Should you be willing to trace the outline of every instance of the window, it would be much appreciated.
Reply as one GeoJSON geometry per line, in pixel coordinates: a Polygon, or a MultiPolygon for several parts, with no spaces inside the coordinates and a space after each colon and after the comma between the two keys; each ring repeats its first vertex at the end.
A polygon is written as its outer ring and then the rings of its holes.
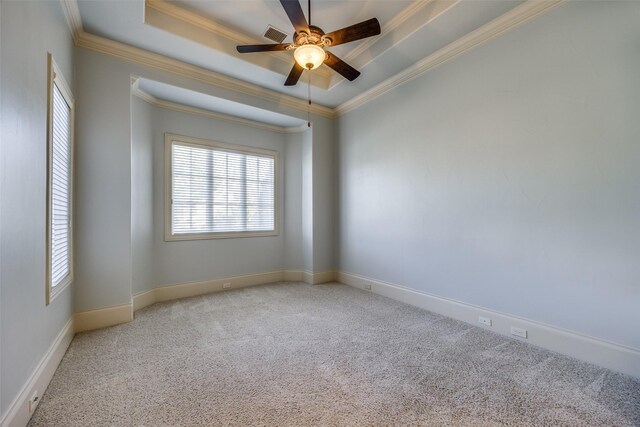
{"type": "Polygon", "coordinates": [[[73,276],[72,210],[72,178],[73,142],[73,99],[68,86],[50,54],[48,58],[48,106],[47,141],[47,265],[46,304],[50,303],[56,295],[72,282],[73,276]]]}
{"type": "Polygon", "coordinates": [[[167,172],[166,187],[165,240],[182,240],[239,237],[272,236],[277,234],[277,152],[227,144],[170,134],[165,134],[166,168],[167,172]]]}

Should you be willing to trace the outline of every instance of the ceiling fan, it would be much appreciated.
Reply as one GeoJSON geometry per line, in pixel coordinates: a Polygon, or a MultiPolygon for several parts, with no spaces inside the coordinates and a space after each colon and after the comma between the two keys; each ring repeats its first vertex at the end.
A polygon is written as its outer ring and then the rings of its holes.
{"type": "Polygon", "coordinates": [[[296,85],[304,69],[311,70],[317,68],[323,63],[351,81],[355,80],[361,73],[329,51],[325,50],[326,47],[336,46],[380,34],[381,30],[378,20],[374,18],[325,34],[321,28],[311,25],[310,0],[309,1],[309,23],[308,23],[298,0],[279,0],[294,27],[293,43],[276,44],[242,45],[237,46],[237,52],[242,53],[249,53],[294,50],[295,63],[285,82],[285,86],[291,86],[296,85]]]}

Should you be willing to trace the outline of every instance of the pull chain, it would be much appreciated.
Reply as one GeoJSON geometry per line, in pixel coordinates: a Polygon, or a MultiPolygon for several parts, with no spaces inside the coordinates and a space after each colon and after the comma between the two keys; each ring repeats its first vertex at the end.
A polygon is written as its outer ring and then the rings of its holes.
{"type": "Polygon", "coordinates": [[[311,101],[311,72],[309,72],[308,75],[308,109],[307,113],[308,119],[308,127],[311,127],[310,119],[311,101]]]}
{"type": "MultiPolygon", "coordinates": [[[[309,69],[308,76],[308,108],[307,112],[308,126],[310,129],[311,125],[310,121],[311,99],[311,69],[309,69]]],[[[308,23],[310,27],[311,25],[311,0],[308,0],[308,23]]]]}

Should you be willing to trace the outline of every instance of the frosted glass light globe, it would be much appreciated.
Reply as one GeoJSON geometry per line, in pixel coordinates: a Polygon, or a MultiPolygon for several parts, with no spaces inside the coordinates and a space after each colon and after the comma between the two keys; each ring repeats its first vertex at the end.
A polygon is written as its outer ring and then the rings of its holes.
{"type": "Polygon", "coordinates": [[[294,52],[294,57],[296,61],[299,65],[305,69],[310,70],[314,69],[318,67],[323,63],[326,58],[326,54],[324,50],[319,46],[311,44],[307,44],[298,47],[294,52]]]}

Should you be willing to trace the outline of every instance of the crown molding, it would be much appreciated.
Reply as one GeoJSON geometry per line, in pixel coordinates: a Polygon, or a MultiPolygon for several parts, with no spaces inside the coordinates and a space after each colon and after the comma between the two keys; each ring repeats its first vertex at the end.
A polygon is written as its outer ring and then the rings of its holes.
{"type": "Polygon", "coordinates": [[[249,119],[246,119],[222,113],[178,103],[158,98],[144,91],[138,87],[138,78],[132,78],[132,87],[131,91],[132,95],[137,97],[154,106],[174,111],[201,116],[211,119],[216,119],[269,131],[280,133],[294,133],[306,131],[307,126],[306,124],[294,127],[287,127],[269,124],[249,119]]]}
{"type": "Polygon", "coordinates": [[[64,15],[70,30],[75,44],[79,37],[84,31],[80,13],[78,5],[77,0],[60,0],[64,15]]]}
{"type": "MultiPolygon", "coordinates": [[[[314,104],[310,108],[307,101],[231,77],[178,60],[106,38],[84,32],[76,0],[60,0],[76,45],[83,48],[114,56],[130,62],[158,69],[208,84],[265,100],[304,112],[310,110],[312,114],[330,118],[337,117],[358,108],[401,85],[470,50],[523,24],[555,8],[569,0],[527,0],[522,4],[419,61],[415,64],[335,108],[314,104]]],[[[394,25],[399,26],[411,15],[406,10],[392,19],[394,25]]],[[[415,12],[436,0],[420,0],[410,6],[411,11],[415,12]]],[[[156,1],[152,3],[165,3],[156,1]]]]}
{"type": "MultiPolygon", "coordinates": [[[[261,66],[265,66],[264,62],[252,58],[259,58],[245,55],[241,56],[234,49],[239,44],[264,44],[264,40],[257,39],[232,29],[203,15],[171,2],[164,0],[145,0],[145,23],[160,29],[209,47],[216,37],[223,45],[231,43],[232,49],[227,50],[229,46],[225,46],[228,53],[241,57],[246,61],[261,66]],[[184,29],[184,24],[206,31],[206,37],[200,37],[188,29],[184,29]],[[162,20],[154,16],[153,12],[162,14],[162,20]],[[173,22],[167,22],[167,19],[178,20],[173,22]]],[[[264,58],[267,56],[285,63],[284,76],[288,75],[293,63],[291,56],[283,52],[264,52],[260,55],[264,58]]],[[[315,75],[321,77],[321,81],[315,81],[318,86],[327,89],[333,73],[327,66],[316,70],[315,75]]]]}
{"type": "Polygon", "coordinates": [[[373,45],[379,41],[385,35],[397,29],[411,17],[429,4],[436,0],[416,0],[387,22],[382,24],[381,29],[381,34],[367,39],[357,46],[344,56],[343,60],[346,62],[351,62],[356,59],[373,45]]]}
{"type": "Polygon", "coordinates": [[[286,106],[305,112],[310,109],[311,113],[330,118],[335,116],[334,109],[317,104],[308,105],[308,101],[297,98],[268,89],[206,69],[139,48],[99,36],[84,32],[78,38],[76,46],[109,55],[134,63],[158,69],[208,84],[286,106]]]}
{"type": "Polygon", "coordinates": [[[562,4],[569,0],[527,0],[527,1],[479,28],[469,33],[421,60],[401,72],[335,108],[335,112],[339,116],[358,108],[399,86],[462,54],[467,52],[496,37],[505,33],[530,20],[562,4]]]}
{"type": "Polygon", "coordinates": [[[151,8],[168,15],[206,30],[220,37],[226,38],[238,44],[251,44],[258,43],[258,40],[239,32],[185,8],[164,0],[145,0],[145,8],[151,8]]]}
{"type": "MultiPolygon", "coordinates": [[[[350,54],[345,57],[347,62],[352,62],[357,68],[362,70],[377,58],[393,48],[405,40],[423,27],[431,23],[463,0],[419,0],[393,18],[388,25],[384,26],[380,35],[369,39],[352,51],[358,53],[352,59],[350,54]],[[392,40],[387,46],[380,50],[376,51],[376,45],[386,39],[392,40]],[[419,24],[407,25],[406,20],[420,16],[419,24]],[[367,50],[370,53],[368,58],[361,59],[367,50]]],[[[334,75],[329,86],[329,90],[332,90],[347,80],[334,75]]]]}

